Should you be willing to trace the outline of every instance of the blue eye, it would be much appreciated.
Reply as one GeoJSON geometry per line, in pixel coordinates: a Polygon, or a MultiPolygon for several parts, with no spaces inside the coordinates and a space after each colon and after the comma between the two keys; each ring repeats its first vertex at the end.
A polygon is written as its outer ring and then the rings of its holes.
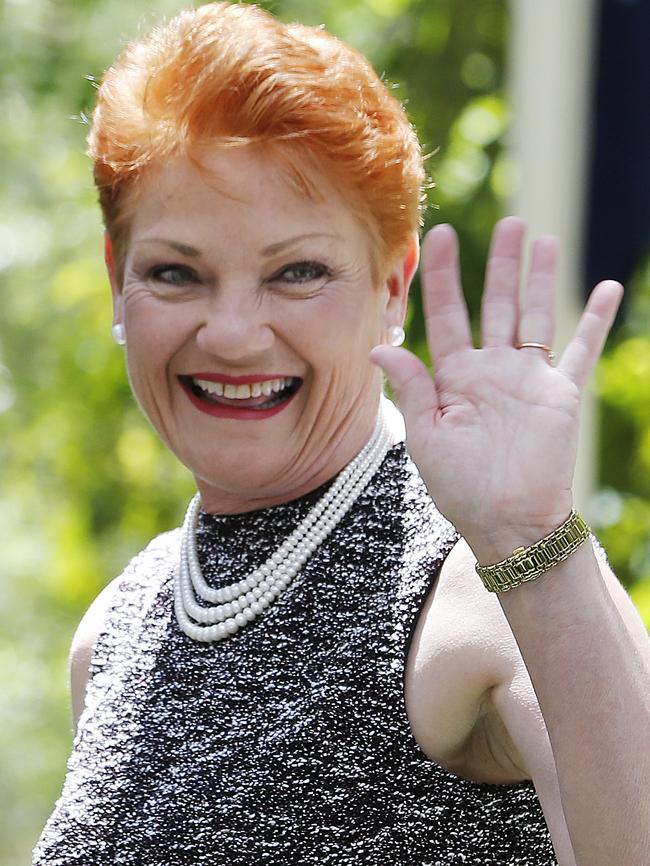
{"type": "Polygon", "coordinates": [[[329,269],[324,265],[317,262],[305,261],[291,264],[279,273],[278,277],[292,283],[306,283],[330,275],[329,269]]]}

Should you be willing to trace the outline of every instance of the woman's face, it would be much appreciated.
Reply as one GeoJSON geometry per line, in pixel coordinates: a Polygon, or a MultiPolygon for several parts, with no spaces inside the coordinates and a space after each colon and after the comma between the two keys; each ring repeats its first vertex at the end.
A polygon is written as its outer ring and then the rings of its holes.
{"type": "Polygon", "coordinates": [[[381,386],[381,373],[367,358],[372,346],[384,341],[388,325],[401,323],[412,266],[398,268],[381,288],[372,285],[370,244],[366,233],[325,177],[317,178],[322,201],[314,202],[294,190],[280,161],[249,148],[214,153],[202,161],[209,172],[201,172],[188,160],[179,158],[144,178],[132,224],[121,287],[112,276],[116,320],[126,325],[128,375],[138,402],[166,444],[195,475],[206,510],[227,513],[254,509],[297,497],[333,476],[357,453],[373,432],[381,386]]]}

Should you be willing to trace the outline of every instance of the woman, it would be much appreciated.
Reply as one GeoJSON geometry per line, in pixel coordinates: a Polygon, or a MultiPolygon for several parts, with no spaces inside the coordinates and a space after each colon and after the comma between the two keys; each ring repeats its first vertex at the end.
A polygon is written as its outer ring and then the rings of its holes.
{"type": "Polygon", "coordinates": [[[598,357],[622,294],[618,283],[600,283],[557,367],[551,365],[554,239],[536,240],[523,310],[516,303],[524,223],[506,218],[494,232],[483,306],[483,348],[474,350],[458,279],[455,235],[446,225],[434,228],[424,244],[422,275],[435,380],[400,343],[409,285],[415,269],[423,169],[419,145],[403,111],[361,56],[321,30],[283,25],[258,8],[217,3],[184,13],[127,50],[102,81],[89,141],[107,229],[106,257],[114,301],[114,337],[125,346],[130,382],[140,405],[162,439],[195,476],[198,489],[182,529],[156,539],[94,602],[75,635],[72,656],[73,699],[78,727],[64,790],[35,850],[34,863],[471,864],[646,864],[649,808],[642,791],[649,767],[647,691],[650,645],[637,613],[571,506],[580,396],[598,357]],[[382,370],[389,376],[406,420],[408,452],[400,434],[401,419],[381,398],[382,370]]]}

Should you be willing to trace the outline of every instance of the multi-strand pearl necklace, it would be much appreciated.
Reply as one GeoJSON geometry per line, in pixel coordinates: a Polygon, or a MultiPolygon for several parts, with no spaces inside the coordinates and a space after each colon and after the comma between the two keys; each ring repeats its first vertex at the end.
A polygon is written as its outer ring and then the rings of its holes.
{"type": "Polygon", "coordinates": [[[182,531],[180,565],[175,577],[175,612],[181,630],[192,639],[202,642],[215,642],[232,635],[264,613],[275,600],[280,597],[303,566],[351,508],[382,462],[391,444],[391,435],[380,411],[373,436],[357,456],[342,470],[326,493],[321,497],[297,527],[265,562],[240,581],[217,589],[208,586],[201,572],[196,547],[196,530],[200,505],[200,494],[196,494],[189,504],[182,531]],[[199,605],[197,597],[212,606],[199,605]]]}

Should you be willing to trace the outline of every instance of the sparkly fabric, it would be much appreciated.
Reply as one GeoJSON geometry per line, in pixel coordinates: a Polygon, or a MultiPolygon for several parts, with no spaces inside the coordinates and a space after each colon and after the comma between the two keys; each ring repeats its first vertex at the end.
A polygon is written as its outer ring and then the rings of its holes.
{"type": "MultiPolygon", "coordinates": [[[[470,782],[442,769],[423,754],[410,731],[402,692],[406,651],[418,612],[458,534],[435,508],[402,444],[392,447],[378,473],[344,520],[264,617],[224,642],[208,646],[191,641],[178,629],[172,607],[173,571],[178,557],[179,531],[160,536],[124,571],[120,593],[95,647],[87,698],[61,796],[35,850],[33,866],[136,864],[228,864],[232,866],[357,866],[516,866],[550,866],[555,863],[550,835],[531,781],[495,786],[470,782]]],[[[323,488],[297,501],[244,515],[199,517],[198,553],[207,580],[216,587],[243,577],[276,548],[322,493],[323,488]]]]}

